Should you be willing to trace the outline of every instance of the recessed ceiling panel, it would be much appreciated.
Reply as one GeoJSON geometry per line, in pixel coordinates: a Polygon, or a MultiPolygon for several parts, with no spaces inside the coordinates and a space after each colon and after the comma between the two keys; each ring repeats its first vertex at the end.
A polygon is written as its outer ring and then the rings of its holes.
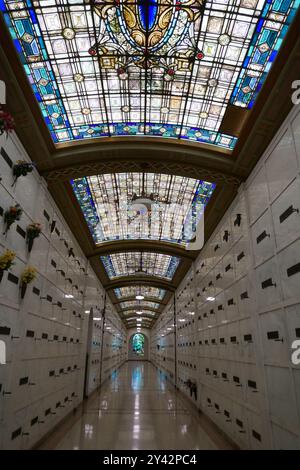
{"type": "Polygon", "coordinates": [[[89,0],[43,0],[25,1],[0,0],[0,6],[28,78],[54,142],[63,142],[107,136],[144,135],[188,139],[232,149],[238,139],[220,133],[219,128],[228,104],[251,108],[275,58],[300,0],[181,0],[139,0],[89,0]]]}
{"type": "Polygon", "coordinates": [[[155,276],[163,279],[172,280],[180,261],[178,257],[158,253],[144,252],[127,252],[123,253],[113,254],[100,257],[107,274],[110,279],[126,276],[155,276]]]}
{"type": "Polygon", "coordinates": [[[202,209],[208,202],[215,188],[215,184],[208,182],[185,177],[150,173],[116,173],[112,174],[103,174],[71,180],[72,187],[92,236],[97,245],[107,241],[137,239],[162,240],[175,243],[184,244],[190,239],[200,217],[202,209]],[[185,222],[185,230],[182,229],[185,222]]]}

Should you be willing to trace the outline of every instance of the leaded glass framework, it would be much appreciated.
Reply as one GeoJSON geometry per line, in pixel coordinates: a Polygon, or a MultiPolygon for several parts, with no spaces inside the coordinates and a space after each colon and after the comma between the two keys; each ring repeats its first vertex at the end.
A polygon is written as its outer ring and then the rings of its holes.
{"type": "Polygon", "coordinates": [[[119,304],[122,309],[127,309],[132,308],[138,310],[143,310],[143,308],[147,308],[155,310],[159,308],[160,306],[160,304],[155,302],[146,301],[142,301],[139,303],[136,301],[124,301],[126,302],[122,302],[119,304]]]}
{"type": "Polygon", "coordinates": [[[184,244],[192,237],[198,221],[215,188],[215,184],[208,182],[185,177],[164,174],[144,173],[115,173],[113,174],[103,174],[80,178],[70,181],[74,192],[95,243],[100,244],[106,241],[133,239],[143,239],[162,240],[175,243],[184,244]],[[185,222],[185,230],[182,229],[185,222]]]}
{"type": "MultiPolygon", "coordinates": [[[[139,318],[139,319],[141,318],[143,319],[144,317],[137,316],[136,314],[136,310],[124,310],[126,311],[122,312],[124,316],[126,319],[126,321],[139,318]],[[132,316],[133,315],[135,316],[132,316]]],[[[155,316],[157,312],[151,310],[143,309],[143,315],[151,316],[155,316]]]]}
{"type": "Polygon", "coordinates": [[[228,104],[251,108],[282,43],[283,39],[299,5],[299,0],[161,0],[60,0],[0,0],[0,6],[23,66],[54,142],[62,142],[111,136],[145,135],[194,140],[232,149],[238,139],[219,133],[220,125],[228,104]]]}
{"type": "Polygon", "coordinates": [[[118,288],[114,290],[114,292],[117,298],[121,300],[124,299],[131,297],[136,297],[137,295],[141,295],[145,298],[155,298],[160,301],[162,301],[166,293],[167,292],[163,289],[157,288],[156,287],[144,286],[140,285],[142,286],[131,286],[118,288]]]}
{"type": "Polygon", "coordinates": [[[158,253],[144,252],[128,252],[124,253],[113,254],[100,257],[109,279],[112,279],[124,276],[139,276],[143,275],[148,276],[156,276],[168,280],[172,280],[180,261],[178,257],[158,253]]]}

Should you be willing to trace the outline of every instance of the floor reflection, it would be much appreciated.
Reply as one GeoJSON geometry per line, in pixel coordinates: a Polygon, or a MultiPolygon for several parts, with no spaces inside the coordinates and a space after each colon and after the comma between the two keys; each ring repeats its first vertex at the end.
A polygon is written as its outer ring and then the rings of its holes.
{"type": "Polygon", "coordinates": [[[99,393],[88,401],[82,414],[67,425],[63,426],[48,439],[43,448],[52,449],[85,449],[130,450],[143,449],[162,450],[167,449],[171,450],[216,449],[221,448],[225,449],[230,447],[220,434],[212,427],[207,426],[199,417],[195,409],[190,406],[178,391],[168,383],[164,374],[159,372],[148,362],[128,362],[112,376],[99,393]]]}
{"type": "Polygon", "coordinates": [[[133,391],[136,391],[141,389],[144,384],[144,364],[141,363],[133,368],[131,382],[131,386],[133,391]]]}

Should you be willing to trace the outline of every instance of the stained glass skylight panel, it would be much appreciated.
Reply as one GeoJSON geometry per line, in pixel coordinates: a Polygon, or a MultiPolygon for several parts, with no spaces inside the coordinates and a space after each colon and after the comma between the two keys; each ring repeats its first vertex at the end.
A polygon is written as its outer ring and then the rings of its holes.
{"type": "Polygon", "coordinates": [[[163,240],[183,244],[192,236],[190,230],[195,229],[202,212],[202,205],[206,206],[215,188],[215,184],[208,182],[185,177],[150,173],[117,173],[113,174],[103,174],[80,178],[70,181],[92,236],[96,244],[111,240],[146,239],[163,240]],[[189,220],[191,224],[186,223],[186,230],[183,232],[183,223],[189,220]]]}
{"type": "Polygon", "coordinates": [[[131,297],[136,297],[136,295],[141,295],[145,298],[149,297],[156,298],[159,300],[162,300],[166,292],[164,289],[148,286],[126,286],[128,287],[123,287],[115,289],[114,292],[117,298],[120,299],[131,297]]]}
{"type": "Polygon", "coordinates": [[[155,310],[159,308],[160,306],[160,304],[155,302],[147,301],[142,301],[139,303],[136,301],[124,301],[126,302],[121,302],[119,305],[122,309],[135,308],[138,310],[142,310],[144,308],[149,308],[155,310]]]}
{"type": "Polygon", "coordinates": [[[161,0],[117,0],[62,0],[58,2],[51,0],[0,0],[0,6],[26,73],[54,142],[62,142],[106,136],[131,135],[145,135],[189,139],[232,149],[238,139],[219,133],[220,125],[228,104],[251,108],[281,45],[283,39],[299,5],[299,0],[161,0]]]}
{"type": "MultiPolygon", "coordinates": [[[[141,323],[147,322],[148,323],[152,322],[154,320],[151,318],[144,317],[138,320],[141,320],[141,323]]],[[[135,322],[136,324],[136,318],[134,317],[131,318],[127,320],[126,318],[126,321],[131,322],[135,322]]]]}
{"type": "MultiPolygon", "coordinates": [[[[123,315],[126,319],[126,321],[129,317],[136,319],[141,317],[135,313],[137,312],[134,310],[126,310],[122,312],[123,315]],[[136,316],[132,317],[130,316],[134,315],[136,316]]],[[[158,313],[150,310],[145,309],[144,308],[142,316],[143,315],[142,319],[144,316],[153,317],[158,313]]]]}
{"type": "Polygon", "coordinates": [[[159,253],[145,252],[127,252],[125,253],[120,253],[103,256],[100,257],[107,274],[110,279],[112,279],[124,276],[139,276],[143,275],[148,276],[156,276],[171,281],[181,260],[177,257],[159,253]]]}

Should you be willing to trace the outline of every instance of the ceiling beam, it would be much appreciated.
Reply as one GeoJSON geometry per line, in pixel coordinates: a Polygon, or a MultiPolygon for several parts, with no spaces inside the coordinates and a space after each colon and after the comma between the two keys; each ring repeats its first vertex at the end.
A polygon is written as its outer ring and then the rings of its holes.
{"type": "Polygon", "coordinates": [[[137,240],[133,239],[131,240],[120,240],[105,242],[100,246],[96,246],[96,248],[89,254],[87,256],[89,259],[115,253],[119,253],[133,251],[153,252],[157,252],[171,256],[177,256],[175,257],[185,258],[189,260],[194,260],[198,254],[194,251],[187,250],[178,244],[174,243],[169,243],[164,241],[158,240],[137,240]]]}
{"type": "Polygon", "coordinates": [[[204,151],[201,144],[195,144],[179,141],[171,142],[166,139],[152,138],[133,138],[129,143],[127,138],[120,138],[112,137],[107,143],[101,139],[97,143],[89,144],[95,149],[92,153],[88,145],[81,148],[71,147],[59,161],[57,157],[58,151],[53,156],[54,168],[47,169],[43,168],[43,162],[39,163],[39,171],[49,181],[65,181],[76,178],[98,174],[120,172],[140,172],[161,173],[185,176],[218,183],[232,183],[239,184],[240,177],[232,172],[233,162],[230,153],[223,153],[210,147],[204,151]]]}
{"type": "Polygon", "coordinates": [[[151,286],[165,289],[173,292],[176,290],[176,286],[173,282],[154,276],[146,275],[148,276],[137,276],[133,275],[131,276],[124,276],[110,281],[104,285],[105,289],[109,291],[119,287],[134,285],[142,283],[151,286]]]}

